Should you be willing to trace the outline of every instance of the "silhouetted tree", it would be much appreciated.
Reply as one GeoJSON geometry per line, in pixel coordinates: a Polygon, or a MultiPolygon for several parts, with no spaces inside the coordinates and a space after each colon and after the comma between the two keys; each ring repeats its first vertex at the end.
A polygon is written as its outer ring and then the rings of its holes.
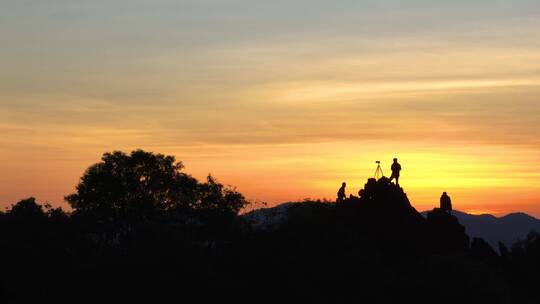
{"type": "Polygon", "coordinates": [[[65,197],[76,213],[95,216],[99,218],[107,218],[116,217],[141,219],[148,218],[167,211],[184,211],[204,209],[213,209],[236,214],[248,203],[241,194],[216,182],[213,178],[209,177],[207,183],[201,184],[194,178],[182,172],[183,164],[176,161],[174,157],[137,150],[128,155],[122,152],[105,153],[101,162],[90,167],[85,173],[77,187],[77,192],[65,197]]]}
{"type": "Polygon", "coordinates": [[[46,213],[45,211],[47,217],[52,221],[55,222],[62,221],[66,221],[69,219],[69,215],[60,207],[54,208],[51,205],[47,204],[45,206],[46,213]]]}
{"type": "Polygon", "coordinates": [[[95,215],[99,217],[123,216],[130,217],[142,217],[150,215],[160,210],[165,210],[179,204],[188,204],[191,196],[189,192],[193,192],[197,183],[194,179],[180,171],[183,167],[182,163],[176,162],[174,157],[140,151],[133,151],[130,156],[120,151],[104,154],[101,162],[92,166],[87,170],[76,188],[77,192],[66,197],[66,200],[77,213],[83,213],[95,215]],[[189,193],[181,193],[185,190],[189,193]]]}
{"type": "Polygon", "coordinates": [[[246,201],[243,195],[231,188],[228,188],[217,182],[215,178],[209,175],[206,183],[199,184],[197,190],[197,199],[194,206],[195,209],[208,210],[213,210],[223,212],[230,212],[236,215],[246,205],[246,201]]]}
{"type": "Polygon", "coordinates": [[[540,300],[540,296],[537,291],[540,283],[540,233],[532,231],[525,240],[520,241],[512,246],[509,256],[505,261],[505,265],[506,277],[515,294],[521,296],[526,296],[536,300],[536,304],[540,300]]]}
{"type": "Polygon", "coordinates": [[[12,218],[23,220],[33,221],[45,219],[46,215],[42,205],[39,205],[36,201],[34,197],[22,200],[12,206],[10,210],[6,213],[12,218]]]}

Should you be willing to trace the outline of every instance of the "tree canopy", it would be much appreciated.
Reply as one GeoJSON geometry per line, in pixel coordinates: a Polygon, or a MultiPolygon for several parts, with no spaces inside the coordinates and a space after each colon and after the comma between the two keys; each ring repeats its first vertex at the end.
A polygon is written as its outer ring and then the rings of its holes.
{"type": "Polygon", "coordinates": [[[93,215],[99,217],[112,217],[121,216],[127,218],[143,218],[169,212],[208,210],[236,214],[248,203],[243,195],[234,189],[218,183],[211,175],[204,184],[199,182],[193,177],[181,171],[184,167],[182,162],[177,162],[175,157],[138,150],[128,154],[118,151],[104,154],[101,161],[89,167],[84,174],[76,188],[76,192],[65,197],[76,213],[93,215]]]}

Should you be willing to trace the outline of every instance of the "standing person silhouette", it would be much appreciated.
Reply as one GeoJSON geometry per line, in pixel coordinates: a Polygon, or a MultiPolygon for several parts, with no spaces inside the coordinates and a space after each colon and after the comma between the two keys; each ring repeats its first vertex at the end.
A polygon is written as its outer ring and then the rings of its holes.
{"type": "Polygon", "coordinates": [[[399,185],[399,180],[400,174],[401,168],[402,170],[400,163],[399,165],[398,160],[399,159],[395,158],[393,159],[393,163],[391,167],[392,174],[390,178],[390,183],[395,177],[396,181],[396,185],[399,185]]]}
{"type": "Polygon", "coordinates": [[[337,194],[338,197],[336,202],[339,204],[339,203],[343,203],[346,197],[346,191],[345,193],[346,187],[346,183],[344,182],[343,181],[342,185],[337,194]]]}

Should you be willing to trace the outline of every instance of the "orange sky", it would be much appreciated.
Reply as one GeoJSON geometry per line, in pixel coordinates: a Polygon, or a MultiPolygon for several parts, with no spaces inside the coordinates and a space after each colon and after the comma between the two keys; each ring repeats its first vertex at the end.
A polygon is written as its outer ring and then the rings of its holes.
{"type": "Polygon", "coordinates": [[[400,1],[255,1],[168,1],[164,0],[70,1],[55,0],[47,3],[7,1],[0,4],[2,46],[0,56],[0,207],[30,196],[65,207],[62,197],[72,191],[82,173],[106,151],[142,149],[174,155],[185,163],[187,172],[201,178],[212,172],[222,183],[234,185],[250,199],[271,204],[310,197],[333,199],[342,181],[349,183],[349,192],[355,193],[375,171],[375,160],[381,160],[387,175],[392,157],[398,157],[404,169],[401,183],[418,210],[434,208],[443,190],[450,194],[457,209],[470,212],[502,214],[521,210],[540,217],[540,127],[540,3],[523,0],[494,3],[486,0],[445,2],[412,0],[405,5],[400,1]]]}

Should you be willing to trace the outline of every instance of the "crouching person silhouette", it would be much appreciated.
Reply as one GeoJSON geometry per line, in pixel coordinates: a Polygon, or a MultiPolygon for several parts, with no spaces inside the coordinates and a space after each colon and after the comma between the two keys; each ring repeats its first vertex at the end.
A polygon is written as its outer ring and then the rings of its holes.
{"type": "Polygon", "coordinates": [[[394,179],[396,179],[396,185],[399,185],[399,180],[400,174],[401,168],[402,170],[400,163],[399,165],[398,160],[399,159],[395,158],[393,159],[393,163],[391,167],[392,174],[390,178],[390,182],[394,179]]]}
{"type": "Polygon", "coordinates": [[[338,203],[339,204],[344,202],[346,197],[346,183],[344,182],[343,181],[342,185],[337,194],[337,199],[336,203],[338,203]]]}
{"type": "Polygon", "coordinates": [[[443,193],[440,199],[440,209],[447,212],[451,212],[452,210],[451,198],[448,196],[446,192],[443,192],[443,193]]]}

